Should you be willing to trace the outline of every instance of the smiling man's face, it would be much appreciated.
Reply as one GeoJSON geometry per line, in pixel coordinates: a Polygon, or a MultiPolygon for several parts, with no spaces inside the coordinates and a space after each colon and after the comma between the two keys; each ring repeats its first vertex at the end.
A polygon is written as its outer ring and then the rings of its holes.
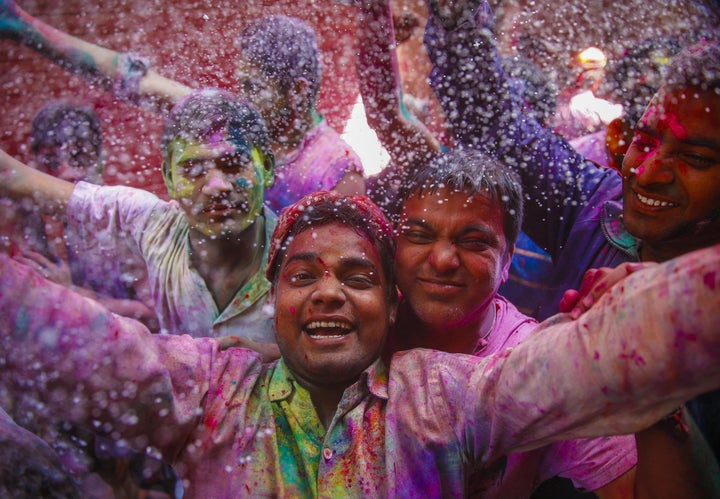
{"type": "Polygon", "coordinates": [[[396,304],[388,301],[387,283],[377,251],[370,241],[347,226],[336,221],[314,228],[308,229],[294,236],[281,262],[276,285],[274,289],[278,346],[288,366],[304,386],[350,385],[379,356],[388,330],[395,317],[396,304]]]}
{"type": "Polygon", "coordinates": [[[622,170],[624,181],[623,197],[624,207],[624,222],[630,233],[643,241],[643,250],[651,251],[657,259],[663,260],[720,241],[718,218],[720,207],[720,96],[714,93],[690,88],[657,93],[639,123],[632,142],[625,157],[622,170]]]}
{"type": "Polygon", "coordinates": [[[398,231],[396,266],[398,285],[404,300],[421,322],[430,327],[444,329],[481,322],[499,286],[507,277],[512,251],[504,235],[503,220],[499,204],[484,193],[471,194],[442,187],[435,192],[415,193],[403,203],[398,231]]]}

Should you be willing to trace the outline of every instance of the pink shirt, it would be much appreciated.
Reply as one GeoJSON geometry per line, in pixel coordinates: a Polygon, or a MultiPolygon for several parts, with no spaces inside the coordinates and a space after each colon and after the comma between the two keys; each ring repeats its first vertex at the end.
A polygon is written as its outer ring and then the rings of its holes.
{"type": "Polygon", "coordinates": [[[292,376],[283,375],[282,362],[262,365],[255,353],[241,349],[222,350],[211,338],[150,334],[141,323],[111,314],[97,303],[42,279],[36,274],[0,254],[0,348],[9,354],[0,365],[0,388],[13,408],[31,410],[37,418],[55,418],[89,426],[97,432],[126,438],[132,446],[161,454],[183,477],[188,497],[294,496],[306,493],[305,484],[313,483],[318,496],[462,496],[470,472],[486,469],[489,479],[496,476],[491,467],[505,455],[543,446],[557,439],[631,433],[646,427],[688,399],[720,385],[720,330],[717,326],[720,308],[720,245],[633,274],[620,286],[616,286],[576,322],[556,315],[519,346],[485,358],[419,350],[396,354],[388,372],[379,361],[369,367],[355,384],[347,388],[331,425],[324,430],[292,376]],[[279,427],[298,407],[304,415],[289,428],[279,427]],[[320,439],[308,448],[303,441],[316,435],[320,439]],[[283,465],[295,462],[291,473],[283,465]]]}
{"type": "Polygon", "coordinates": [[[275,184],[265,191],[265,204],[278,214],[283,208],[297,201],[306,195],[319,190],[332,190],[347,173],[356,172],[363,176],[363,170],[360,158],[335,130],[323,120],[305,135],[301,145],[293,152],[275,166],[275,184]]]}
{"type": "MultiPolygon", "coordinates": [[[[498,497],[515,498],[530,497],[533,490],[542,482],[556,476],[571,479],[578,490],[591,491],[599,489],[628,471],[638,463],[634,435],[561,441],[527,452],[509,455],[504,466],[500,464],[471,480],[470,494],[485,498],[498,497]],[[493,469],[497,476],[492,478],[493,469]]],[[[481,339],[473,354],[482,358],[517,345],[531,335],[539,325],[535,320],[519,312],[517,308],[499,294],[494,301],[496,312],[495,326],[486,339],[481,339]]]]}

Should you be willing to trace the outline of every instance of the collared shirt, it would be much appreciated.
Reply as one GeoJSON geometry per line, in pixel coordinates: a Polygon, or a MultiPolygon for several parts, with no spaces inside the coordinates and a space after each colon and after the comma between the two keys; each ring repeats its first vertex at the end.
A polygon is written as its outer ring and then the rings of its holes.
{"type": "Polygon", "coordinates": [[[300,146],[276,164],[275,171],[275,183],[265,191],[265,204],[276,213],[280,213],[283,208],[297,201],[306,195],[319,190],[332,190],[346,174],[356,172],[363,176],[363,167],[358,155],[324,119],[305,135],[300,146]]]}
{"type": "Polygon", "coordinates": [[[636,432],[662,417],[686,399],[720,384],[718,312],[720,307],[720,245],[632,274],[576,322],[561,315],[540,325],[541,330],[516,347],[485,358],[418,349],[394,355],[389,371],[376,361],[344,393],[329,427],[323,433],[306,392],[302,393],[281,362],[262,364],[257,353],[237,348],[223,351],[214,339],[174,335],[151,335],[139,322],[111,314],[99,304],[43,279],[23,266],[0,254],[0,348],[11,353],[0,366],[0,389],[15,407],[30,409],[36,419],[57,418],[126,439],[130,446],[159,454],[179,472],[189,497],[281,496],[418,497],[459,496],[467,492],[469,474],[486,471],[494,479],[496,464],[507,454],[544,446],[555,440],[636,432]]]}
{"type": "Polygon", "coordinates": [[[101,272],[105,267],[105,262],[114,262],[117,248],[127,245],[146,265],[153,305],[163,333],[218,337],[229,335],[237,335],[259,341],[274,342],[274,329],[271,316],[266,309],[270,286],[264,274],[269,243],[277,217],[266,208],[264,215],[265,233],[265,247],[262,262],[258,270],[237,293],[223,311],[219,309],[203,278],[192,266],[190,252],[189,225],[183,211],[173,202],[165,202],[147,191],[119,186],[100,186],[81,182],[76,185],[67,208],[68,225],[67,229],[68,243],[85,255],[101,272]]]}

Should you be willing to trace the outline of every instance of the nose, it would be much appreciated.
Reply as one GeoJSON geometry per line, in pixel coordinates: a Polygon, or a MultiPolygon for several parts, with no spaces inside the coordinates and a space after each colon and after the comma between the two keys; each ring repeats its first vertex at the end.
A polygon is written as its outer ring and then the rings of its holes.
{"type": "Polygon", "coordinates": [[[454,270],[459,267],[459,260],[456,247],[452,242],[440,240],[433,243],[428,256],[428,263],[436,270],[441,273],[454,270]]]}
{"type": "Polygon", "coordinates": [[[224,174],[216,169],[210,169],[206,176],[205,182],[202,189],[202,193],[207,196],[216,196],[225,192],[228,192],[232,190],[232,185],[225,176],[224,174]]]}
{"type": "Polygon", "coordinates": [[[312,298],[313,303],[318,304],[327,304],[342,305],[346,299],[342,283],[330,273],[326,273],[322,278],[318,280],[313,291],[312,298]]]}
{"type": "Polygon", "coordinates": [[[663,184],[669,184],[674,181],[675,175],[671,160],[666,159],[662,149],[659,149],[652,154],[646,157],[642,163],[636,169],[635,174],[640,185],[663,184]]]}

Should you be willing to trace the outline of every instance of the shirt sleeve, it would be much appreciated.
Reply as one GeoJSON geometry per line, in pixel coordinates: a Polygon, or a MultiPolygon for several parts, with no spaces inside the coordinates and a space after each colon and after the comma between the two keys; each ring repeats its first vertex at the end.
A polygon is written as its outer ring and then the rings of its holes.
{"type": "Polygon", "coordinates": [[[634,435],[622,435],[624,436],[604,437],[556,442],[550,445],[541,465],[542,475],[541,479],[545,480],[555,476],[559,476],[572,480],[575,488],[581,491],[594,491],[605,486],[637,465],[637,453],[634,435]]]}
{"type": "MultiPolygon", "coordinates": [[[[223,353],[217,343],[209,339],[194,339],[186,335],[153,335],[139,322],[110,313],[99,304],[42,278],[30,269],[0,255],[0,344],[4,352],[13,352],[0,365],[0,386],[14,407],[32,408],[33,416],[48,421],[69,421],[103,436],[125,439],[135,449],[157,448],[170,463],[187,442],[188,437],[201,421],[204,406],[214,397],[213,389],[223,378],[244,379],[249,370],[261,365],[258,356],[250,351],[239,349],[223,353]]],[[[236,403],[243,404],[243,393],[237,393],[236,403]]]]}
{"type": "Polygon", "coordinates": [[[646,428],[687,400],[720,385],[720,364],[716,361],[720,351],[720,331],[717,327],[720,294],[716,291],[720,284],[720,244],[637,272],[609,290],[591,309],[574,322],[566,315],[557,315],[543,322],[535,333],[515,348],[490,357],[485,365],[473,374],[465,404],[491,419],[492,436],[485,460],[498,451],[504,453],[517,452],[541,446],[555,440],[627,434],[646,428]],[[492,412],[478,400],[477,393],[481,399],[488,395],[492,401],[492,412]]]}
{"type": "Polygon", "coordinates": [[[117,254],[122,254],[126,247],[130,247],[139,254],[143,236],[152,220],[164,211],[166,203],[153,194],[144,190],[121,186],[100,186],[80,181],[74,189],[67,208],[67,229],[68,244],[82,251],[110,259],[117,254]]]}

